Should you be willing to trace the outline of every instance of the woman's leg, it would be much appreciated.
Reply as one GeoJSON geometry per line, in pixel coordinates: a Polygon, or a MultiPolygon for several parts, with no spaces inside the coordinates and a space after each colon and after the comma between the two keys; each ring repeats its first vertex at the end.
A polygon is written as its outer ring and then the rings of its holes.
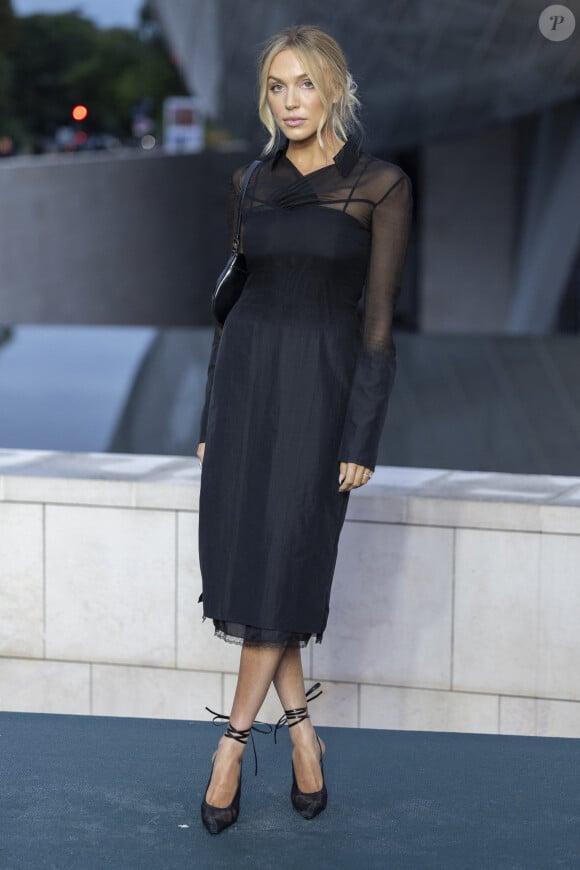
{"type": "MultiPolygon", "coordinates": [[[[320,765],[320,751],[311,719],[307,718],[288,729],[293,745],[292,759],[294,764],[298,788],[306,793],[318,791],[322,788],[323,780],[320,765]]],[[[290,709],[307,706],[305,694],[304,679],[300,648],[286,648],[273,678],[275,687],[283,708],[290,709]]],[[[323,753],[325,748],[324,742],[320,737],[323,753]]]]}
{"type": "MultiPolygon", "coordinates": [[[[239,672],[235,694],[230,715],[230,722],[235,729],[245,730],[252,725],[263,702],[284,651],[284,647],[252,647],[244,644],[241,650],[239,672]]],[[[237,788],[239,776],[239,768],[245,745],[224,735],[220,740],[216,752],[213,773],[205,800],[214,807],[227,807],[232,801],[237,788]]]]}

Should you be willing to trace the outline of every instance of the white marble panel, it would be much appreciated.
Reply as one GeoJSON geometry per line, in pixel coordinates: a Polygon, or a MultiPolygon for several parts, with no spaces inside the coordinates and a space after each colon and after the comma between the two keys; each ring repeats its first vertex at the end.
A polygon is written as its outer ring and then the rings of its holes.
{"type": "MultiPolygon", "coordinates": [[[[309,710],[313,723],[317,725],[335,727],[358,727],[359,721],[359,684],[334,682],[327,680],[320,680],[323,694],[316,698],[309,705],[309,710]]],[[[312,684],[310,680],[306,682],[306,689],[312,684]]]]}
{"type": "Polygon", "coordinates": [[[504,734],[537,736],[537,710],[536,699],[523,697],[514,697],[505,695],[499,697],[499,733],[504,734]]]}
{"type": "Polygon", "coordinates": [[[580,506],[577,500],[571,500],[566,504],[559,503],[557,504],[543,505],[541,508],[542,531],[550,533],[559,533],[580,535],[580,506]]]}
{"type": "Polygon", "coordinates": [[[552,737],[580,738],[580,702],[504,696],[500,700],[500,733],[507,734],[552,737]]]}
{"type": "Polygon", "coordinates": [[[68,659],[175,666],[176,582],[175,542],[176,516],[171,512],[130,509],[59,506],[49,505],[46,509],[46,648],[48,657],[68,659]]]}
{"type": "Polygon", "coordinates": [[[536,690],[533,694],[540,697],[580,700],[580,621],[580,535],[552,535],[546,534],[541,537],[540,566],[541,589],[537,605],[539,613],[539,633],[537,638],[538,658],[538,676],[536,690]]]}
{"type": "Polygon", "coordinates": [[[5,500],[35,501],[49,503],[83,504],[174,509],[179,508],[197,508],[200,472],[197,460],[190,457],[176,456],[154,456],[92,453],[16,451],[6,456],[0,455],[0,471],[8,472],[2,480],[2,493],[5,500]]]}
{"type": "Polygon", "coordinates": [[[83,663],[60,662],[41,660],[0,658],[0,710],[7,711],[42,713],[88,715],[90,711],[90,665],[83,663]]]}
{"type": "Polygon", "coordinates": [[[465,471],[457,470],[444,477],[428,482],[423,486],[422,491],[425,495],[434,495],[469,500],[477,499],[501,502],[508,500],[530,502],[541,502],[556,497],[568,491],[574,486],[580,484],[580,478],[561,476],[465,471]]]}
{"type": "Polygon", "coordinates": [[[0,655],[43,657],[43,506],[0,503],[0,655]]]}
{"type": "Polygon", "coordinates": [[[5,501],[38,502],[44,503],[115,506],[132,506],[134,500],[133,485],[131,481],[98,480],[39,476],[5,476],[4,495],[5,501]]]}
{"type": "Polygon", "coordinates": [[[199,483],[190,483],[189,481],[175,482],[171,480],[165,481],[139,481],[134,483],[135,505],[139,507],[168,509],[173,510],[198,510],[199,504],[199,483]]]}
{"type": "Polygon", "coordinates": [[[405,523],[407,519],[407,510],[408,496],[404,493],[389,491],[387,487],[375,485],[370,483],[359,489],[368,489],[369,491],[365,493],[361,491],[353,490],[350,497],[346,515],[346,521],[392,523],[405,523]]]}
{"type": "Polygon", "coordinates": [[[451,497],[430,497],[426,495],[419,495],[408,498],[407,521],[411,524],[444,526],[448,527],[540,531],[542,526],[541,505],[519,501],[496,501],[482,499],[451,497]]]}
{"type": "MultiPolygon", "coordinates": [[[[551,504],[566,505],[580,507],[580,485],[576,485],[565,489],[564,491],[560,493],[551,500],[551,504]]],[[[573,481],[575,479],[571,478],[569,479],[573,481]]]]}
{"type": "Polygon", "coordinates": [[[206,705],[216,710],[221,701],[221,674],[163,668],[92,665],[92,713],[98,715],[203,720],[207,717],[206,705]]]}
{"type": "Polygon", "coordinates": [[[368,523],[345,523],[339,545],[339,552],[331,596],[329,620],[322,644],[314,646],[313,671],[319,678],[328,680],[448,688],[450,680],[453,544],[453,531],[448,529],[368,523]]]}
{"type": "Polygon", "coordinates": [[[422,468],[403,466],[380,466],[376,467],[371,482],[358,491],[363,493],[371,487],[378,485],[386,485],[389,489],[409,493],[419,491],[427,485],[442,482],[452,473],[446,469],[422,468]]]}
{"type": "Polygon", "coordinates": [[[154,474],[170,476],[172,469],[176,462],[176,457],[163,455],[107,453],[94,452],[84,455],[100,474],[109,474],[114,477],[119,476],[127,476],[134,479],[154,474]]]}
{"type": "Polygon", "coordinates": [[[178,516],[178,554],[178,600],[177,649],[178,667],[212,671],[237,671],[239,664],[241,648],[238,644],[228,642],[215,636],[211,618],[202,621],[202,604],[197,602],[202,589],[198,547],[198,513],[179,511],[178,516]]]}
{"type": "Polygon", "coordinates": [[[198,510],[199,486],[196,482],[183,481],[173,482],[170,478],[166,481],[143,481],[87,478],[10,475],[3,478],[3,501],[13,501],[127,507],[198,510]]]}
{"type": "Polygon", "coordinates": [[[360,727],[397,729],[481,733],[498,733],[498,696],[481,694],[366,685],[361,685],[360,708],[360,727]]]}
{"type": "Polygon", "coordinates": [[[523,694],[536,694],[539,620],[539,565],[540,535],[532,533],[459,529],[456,533],[453,688],[471,691],[523,694]]]}

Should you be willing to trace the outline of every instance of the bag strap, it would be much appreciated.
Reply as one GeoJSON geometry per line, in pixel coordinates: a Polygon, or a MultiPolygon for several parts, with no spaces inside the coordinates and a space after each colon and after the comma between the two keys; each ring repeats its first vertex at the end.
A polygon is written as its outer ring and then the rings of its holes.
{"type": "Polygon", "coordinates": [[[249,166],[244,175],[240,191],[238,202],[238,208],[235,232],[233,241],[232,250],[233,254],[237,254],[240,242],[240,237],[243,202],[250,179],[254,172],[254,170],[263,162],[257,158],[249,166]]]}

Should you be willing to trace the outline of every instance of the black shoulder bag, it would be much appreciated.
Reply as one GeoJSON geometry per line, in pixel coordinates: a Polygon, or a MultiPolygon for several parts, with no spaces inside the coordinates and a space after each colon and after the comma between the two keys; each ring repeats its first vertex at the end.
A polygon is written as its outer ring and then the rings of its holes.
{"type": "Polygon", "coordinates": [[[239,252],[242,211],[243,202],[250,178],[257,167],[262,161],[255,159],[246,171],[242,183],[238,200],[237,218],[231,254],[224,269],[218,277],[212,297],[211,307],[214,318],[222,327],[228,314],[241,295],[247,276],[246,263],[244,254],[239,252]]]}

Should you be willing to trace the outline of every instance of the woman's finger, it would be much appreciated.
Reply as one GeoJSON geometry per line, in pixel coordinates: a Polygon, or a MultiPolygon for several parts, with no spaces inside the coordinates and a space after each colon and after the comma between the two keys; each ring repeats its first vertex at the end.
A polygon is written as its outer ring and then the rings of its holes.
{"type": "Polygon", "coordinates": [[[348,462],[350,463],[346,463],[346,471],[344,480],[342,484],[339,488],[339,491],[349,491],[357,486],[356,482],[357,470],[361,467],[354,463],[348,462]]]}
{"type": "Polygon", "coordinates": [[[368,483],[372,475],[372,471],[367,467],[353,463],[341,463],[341,476],[343,473],[343,468],[345,466],[344,479],[338,491],[348,491],[368,483]]]}
{"type": "Polygon", "coordinates": [[[372,476],[373,472],[370,468],[366,467],[363,468],[362,483],[363,485],[369,482],[372,476]]]}

